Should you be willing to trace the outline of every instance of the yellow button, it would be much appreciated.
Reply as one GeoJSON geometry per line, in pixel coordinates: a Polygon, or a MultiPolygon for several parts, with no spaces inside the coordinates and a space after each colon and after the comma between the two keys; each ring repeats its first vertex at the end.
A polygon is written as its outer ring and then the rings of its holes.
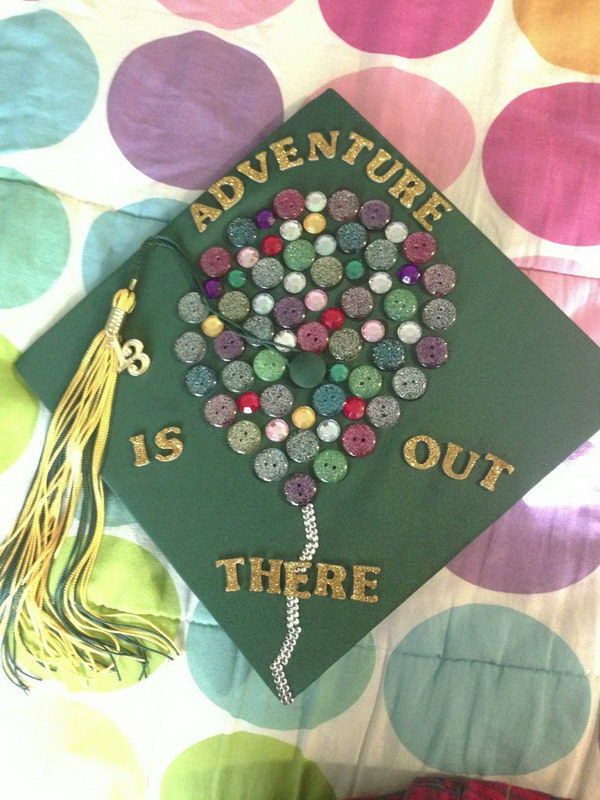
{"type": "Polygon", "coordinates": [[[209,337],[217,337],[224,329],[224,324],[220,318],[215,315],[210,315],[202,322],[201,326],[202,332],[209,337]]]}
{"type": "Polygon", "coordinates": [[[321,233],[326,228],[326,219],[321,213],[309,213],[303,221],[303,226],[308,233],[315,234],[321,233]]]}
{"type": "Polygon", "coordinates": [[[316,417],[315,411],[311,407],[305,406],[299,406],[292,412],[292,421],[295,426],[300,429],[307,429],[315,425],[316,417]]]}

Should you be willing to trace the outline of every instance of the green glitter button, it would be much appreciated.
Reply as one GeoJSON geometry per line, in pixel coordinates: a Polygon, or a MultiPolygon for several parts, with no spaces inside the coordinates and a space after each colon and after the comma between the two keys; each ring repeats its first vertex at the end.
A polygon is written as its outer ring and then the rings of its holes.
{"type": "Polygon", "coordinates": [[[313,468],[316,476],[319,480],[325,483],[336,483],[342,480],[346,475],[348,471],[348,463],[346,458],[342,452],[334,449],[326,449],[319,453],[314,460],[313,468]]]}
{"type": "Polygon", "coordinates": [[[294,384],[302,388],[313,388],[319,385],[322,381],[326,372],[326,364],[322,357],[315,353],[307,352],[301,352],[296,355],[290,363],[289,370],[290,377],[294,384]]]}
{"type": "Polygon", "coordinates": [[[260,445],[261,437],[261,433],[259,428],[254,422],[247,420],[243,420],[235,423],[228,429],[227,438],[228,444],[234,452],[245,455],[255,452],[260,445]]]}
{"type": "Polygon", "coordinates": [[[250,302],[247,296],[241,291],[234,290],[224,294],[219,301],[218,305],[218,309],[221,315],[230,321],[237,322],[244,320],[248,314],[250,309],[250,302]]]}
{"type": "Polygon", "coordinates": [[[260,351],[255,357],[253,363],[253,369],[258,378],[265,381],[270,382],[280,379],[284,373],[287,366],[287,362],[284,356],[275,349],[265,348],[260,351]]]}
{"type": "Polygon", "coordinates": [[[295,271],[303,271],[309,268],[315,259],[315,250],[313,245],[309,240],[302,239],[289,242],[285,247],[283,253],[283,259],[286,265],[291,269],[295,271]]]}
{"type": "Polygon", "coordinates": [[[337,383],[341,383],[345,381],[348,377],[349,371],[348,367],[344,364],[333,364],[329,370],[329,375],[332,380],[337,383]]]}
{"type": "Polygon", "coordinates": [[[384,299],[384,311],[389,318],[396,321],[405,321],[411,318],[415,315],[417,308],[417,302],[415,297],[409,289],[399,288],[388,293],[384,299]]]}
{"type": "Polygon", "coordinates": [[[311,278],[318,287],[329,288],[335,286],[342,280],[344,271],[341,262],[333,256],[324,256],[315,260],[310,269],[311,278]]]}
{"type": "Polygon", "coordinates": [[[342,328],[333,332],[329,339],[329,351],[334,358],[339,361],[347,361],[351,360],[359,355],[362,349],[363,344],[360,336],[354,329],[348,328],[342,328]]]}
{"type": "Polygon", "coordinates": [[[229,272],[227,278],[228,284],[234,288],[241,288],[246,282],[246,277],[245,273],[241,270],[236,269],[229,272]]]}
{"type": "Polygon", "coordinates": [[[355,280],[360,279],[364,275],[365,271],[364,265],[361,261],[357,260],[350,260],[346,265],[345,269],[346,275],[349,280],[355,280]]]}
{"type": "Polygon", "coordinates": [[[369,365],[363,365],[352,370],[349,377],[349,389],[353,395],[366,399],[370,399],[376,396],[381,390],[383,382],[381,372],[373,366],[369,365]]]}

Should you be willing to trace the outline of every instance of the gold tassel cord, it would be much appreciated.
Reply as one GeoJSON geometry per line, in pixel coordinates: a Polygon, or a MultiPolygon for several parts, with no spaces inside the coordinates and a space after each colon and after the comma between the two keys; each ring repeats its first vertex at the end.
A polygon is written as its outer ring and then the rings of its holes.
{"type": "Polygon", "coordinates": [[[143,374],[150,364],[140,341],[132,340],[120,345],[120,331],[126,317],[135,307],[134,280],[129,288],[118,291],[113,298],[113,306],[104,329],[96,335],[52,416],[39,464],[29,492],[13,529],[0,548],[0,615],[1,663],[8,677],[22,689],[49,670],[67,670],[86,679],[108,670],[118,670],[117,657],[128,656],[138,661],[142,672],[146,672],[150,652],[172,658],[177,652],[174,644],[155,624],[134,614],[127,614],[127,621],[119,621],[93,611],[88,596],[89,584],[100,546],[104,527],[104,493],[101,472],[119,371],[127,370],[131,375],[143,374]],[[67,538],[81,500],[79,524],[76,536],[67,538]],[[63,547],[68,550],[57,579],[58,557],[63,547]]]}

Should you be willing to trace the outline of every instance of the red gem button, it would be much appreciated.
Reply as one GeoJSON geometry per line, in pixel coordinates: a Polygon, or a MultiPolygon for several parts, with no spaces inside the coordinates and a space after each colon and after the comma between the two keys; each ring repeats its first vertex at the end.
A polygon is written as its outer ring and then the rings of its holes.
{"type": "Polygon", "coordinates": [[[345,319],[345,314],[341,309],[335,308],[329,308],[324,310],[321,316],[321,322],[328,330],[337,330],[343,326],[345,319]]]}
{"type": "Polygon", "coordinates": [[[260,406],[260,399],[258,394],[254,392],[247,392],[240,395],[236,400],[237,406],[240,412],[246,414],[251,414],[259,410],[260,406]]]}
{"type": "Polygon", "coordinates": [[[278,254],[282,251],[284,244],[283,240],[279,236],[272,235],[265,237],[260,246],[263,253],[267,256],[274,256],[278,254]]]}
{"type": "Polygon", "coordinates": [[[357,420],[363,417],[366,411],[366,401],[362,398],[354,396],[350,396],[345,400],[342,408],[342,412],[348,419],[357,420]]]}

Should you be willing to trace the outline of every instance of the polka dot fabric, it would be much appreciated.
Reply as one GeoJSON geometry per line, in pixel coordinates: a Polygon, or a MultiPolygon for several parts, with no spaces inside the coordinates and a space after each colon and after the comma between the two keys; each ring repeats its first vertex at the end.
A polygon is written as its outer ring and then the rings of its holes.
{"type": "MultiPolygon", "coordinates": [[[[14,370],[17,355],[82,295],[91,289],[294,109],[329,86],[337,90],[434,183],[594,340],[600,343],[598,269],[598,144],[593,134],[600,109],[597,12],[592,0],[564,4],[553,0],[456,0],[389,0],[379,5],[365,0],[214,2],[203,0],[107,0],[83,14],[75,0],[54,0],[51,12],[40,3],[11,0],[0,11],[0,416],[0,528],[8,531],[35,465],[47,416],[14,370]]],[[[205,798],[275,800],[283,796],[314,800],[390,794],[429,770],[492,776],[582,800],[595,800],[600,779],[596,611],[600,597],[599,437],[593,438],[572,455],[286,708],[278,703],[207,610],[197,602],[118,499],[108,492],[106,535],[91,589],[92,603],[107,605],[118,615],[140,614],[179,638],[183,655],[173,663],[153,660],[149,680],[138,685],[136,669],[123,665],[120,677],[83,688],[59,667],[51,694],[23,698],[0,686],[0,705],[9,737],[0,756],[1,774],[25,796],[38,795],[40,774],[48,797],[192,799],[201,783],[205,798]]],[[[262,257],[282,259],[289,245],[306,237],[291,212],[285,236],[254,256],[252,241],[224,278],[229,293],[262,257]]],[[[330,254],[325,238],[313,254],[288,249],[297,295],[330,254]]],[[[322,450],[344,450],[333,419],[312,427],[322,450]]],[[[229,361],[231,391],[251,404],[254,389],[229,361]]],[[[374,423],[375,408],[368,399],[352,426],[371,425],[377,436],[394,435],[374,423]]],[[[284,418],[272,417],[269,441],[280,450],[284,418]]],[[[328,211],[316,196],[311,209],[315,231],[328,211]]],[[[328,319],[329,340],[345,322],[328,319]]],[[[349,249],[361,229],[348,229],[349,249]]]]}

